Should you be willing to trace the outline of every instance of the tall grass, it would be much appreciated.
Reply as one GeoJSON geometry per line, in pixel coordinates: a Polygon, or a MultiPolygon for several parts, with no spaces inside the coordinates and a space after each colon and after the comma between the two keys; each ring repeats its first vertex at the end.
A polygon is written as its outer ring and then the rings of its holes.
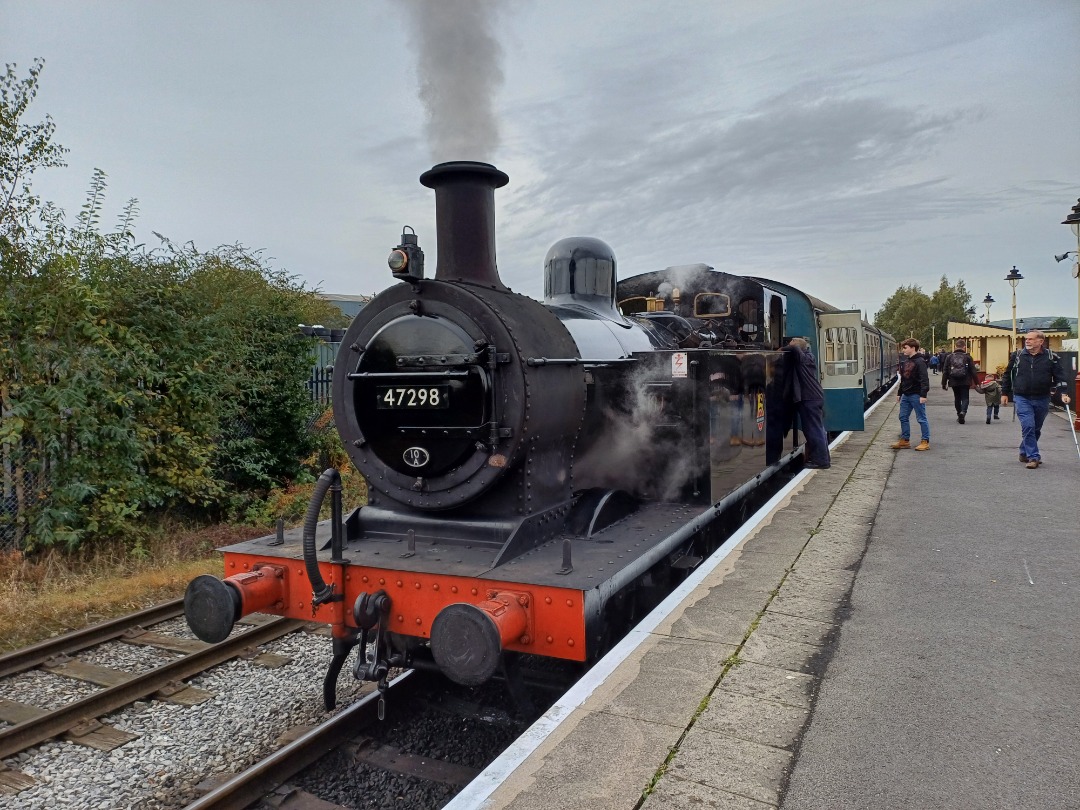
{"type": "Polygon", "coordinates": [[[214,547],[266,534],[265,528],[246,526],[217,526],[200,529],[179,527],[155,531],[137,556],[122,542],[94,546],[94,551],[70,555],[54,549],[28,558],[18,551],[0,555],[0,652],[9,651],[60,634],[180,596],[191,579],[203,573],[220,574],[221,564],[214,547]]]}

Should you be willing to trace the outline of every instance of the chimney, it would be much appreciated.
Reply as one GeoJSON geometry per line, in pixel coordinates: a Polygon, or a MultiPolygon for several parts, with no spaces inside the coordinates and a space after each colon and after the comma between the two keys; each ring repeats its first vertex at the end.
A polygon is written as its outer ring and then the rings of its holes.
{"type": "Polygon", "coordinates": [[[497,271],[495,255],[494,208],[494,189],[507,185],[509,177],[490,164],[470,161],[455,161],[436,165],[420,176],[420,182],[425,186],[434,189],[436,196],[437,257],[435,280],[460,281],[505,290],[497,271]]]}

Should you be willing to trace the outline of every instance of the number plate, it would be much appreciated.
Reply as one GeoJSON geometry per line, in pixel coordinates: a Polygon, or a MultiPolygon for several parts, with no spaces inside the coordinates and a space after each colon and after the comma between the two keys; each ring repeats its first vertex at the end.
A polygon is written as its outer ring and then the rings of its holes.
{"type": "Polygon", "coordinates": [[[376,388],[377,404],[377,409],[400,409],[405,410],[428,409],[445,409],[449,407],[449,386],[443,385],[434,386],[381,386],[376,388]]]}

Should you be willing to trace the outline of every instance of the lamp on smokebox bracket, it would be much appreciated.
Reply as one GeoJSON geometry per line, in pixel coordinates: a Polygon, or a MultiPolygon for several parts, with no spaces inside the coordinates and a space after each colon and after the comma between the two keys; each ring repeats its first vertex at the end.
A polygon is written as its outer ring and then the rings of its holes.
{"type": "Polygon", "coordinates": [[[418,245],[418,238],[414,230],[409,226],[404,226],[401,238],[401,244],[394,248],[388,257],[388,264],[394,277],[399,280],[415,284],[424,278],[424,255],[422,250],[418,245]]]}

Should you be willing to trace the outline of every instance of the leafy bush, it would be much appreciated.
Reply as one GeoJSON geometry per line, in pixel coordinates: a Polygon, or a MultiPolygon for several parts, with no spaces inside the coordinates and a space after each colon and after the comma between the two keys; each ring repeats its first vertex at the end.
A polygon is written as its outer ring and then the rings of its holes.
{"type": "Polygon", "coordinates": [[[29,79],[18,82],[11,65],[0,79],[0,120],[4,135],[34,146],[37,163],[26,163],[26,151],[0,149],[0,213],[0,478],[4,486],[0,503],[0,537],[13,529],[22,548],[73,547],[100,537],[138,537],[139,518],[148,512],[179,506],[208,513],[245,504],[301,473],[300,460],[313,449],[306,426],[314,414],[306,386],[312,343],[295,329],[300,322],[332,322],[332,307],[284,273],[264,266],[259,256],[234,245],[205,253],[164,240],[155,251],[135,244],[129,229],[138,208],[131,200],[115,233],[100,234],[97,217],[106,187],[104,172],[95,171],[88,200],[73,227],[66,226],[62,212],[40,203],[29,193],[28,172],[58,163],[61,153],[48,143],[52,129],[17,124],[35,90],[39,62],[29,79]]]}

